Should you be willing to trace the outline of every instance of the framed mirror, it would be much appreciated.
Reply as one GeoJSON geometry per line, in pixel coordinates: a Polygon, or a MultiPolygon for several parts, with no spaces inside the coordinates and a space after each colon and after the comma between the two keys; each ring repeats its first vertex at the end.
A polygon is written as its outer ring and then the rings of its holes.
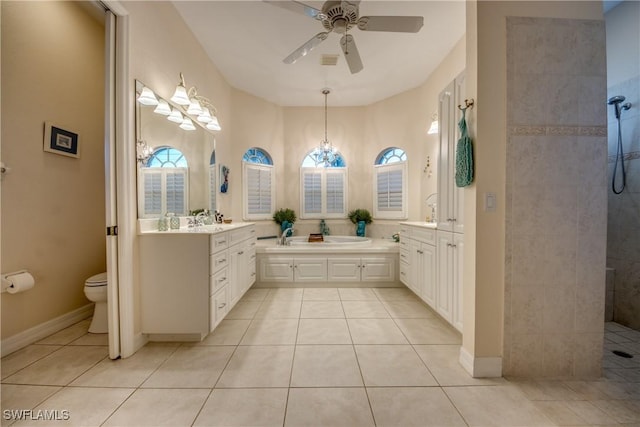
{"type": "Polygon", "coordinates": [[[218,179],[215,162],[215,135],[203,126],[191,119],[192,127],[181,126],[182,122],[168,120],[169,112],[179,112],[183,119],[186,115],[184,109],[156,95],[152,89],[145,92],[146,85],[136,79],[136,137],[138,181],[138,218],[156,218],[171,212],[179,216],[186,216],[193,211],[203,209],[215,210],[217,205],[217,185],[218,179]],[[149,92],[157,101],[141,99],[141,95],[150,96],[149,92]]]}

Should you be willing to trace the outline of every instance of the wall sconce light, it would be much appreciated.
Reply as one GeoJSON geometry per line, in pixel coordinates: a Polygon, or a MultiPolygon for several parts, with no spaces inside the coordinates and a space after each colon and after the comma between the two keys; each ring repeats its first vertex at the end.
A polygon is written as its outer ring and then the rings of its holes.
{"type": "Polygon", "coordinates": [[[188,89],[185,83],[184,76],[180,72],[180,81],[171,99],[173,102],[186,108],[186,113],[195,117],[197,121],[206,124],[207,129],[218,131],[222,129],[217,118],[217,111],[209,99],[198,94],[195,86],[188,89]]]}
{"type": "Polygon", "coordinates": [[[140,104],[150,106],[154,106],[159,104],[159,102],[155,95],[153,91],[147,87],[144,87],[141,92],[137,100],[140,104]]]}
{"type": "Polygon", "coordinates": [[[142,164],[146,162],[150,158],[153,153],[153,148],[148,145],[144,140],[138,140],[136,143],[136,157],[138,162],[142,164]]]}
{"type": "Polygon", "coordinates": [[[171,108],[167,102],[168,101],[166,101],[162,99],[158,101],[158,106],[154,109],[154,113],[160,114],[161,115],[168,116],[172,113],[171,108]]]}
{"type": "Polygon", "coordinates": [[[432,114],[432,121],[430,126],[427,132],[427,134],[436,134],[439,132],[439,128],[438,117],[437,113],[432,114]]]}
{"type": "Polygon", "coordinates": [[[167,119],[175,123],[182,123],[183,121],[183,117],[181,113],[175,107],[168,116],[167,119]]]}
{"type": "Polygon", "coordinates": [[[182,129],[185,130],[192,131],[196,129],[193,123],[190,118],[186,117],[184,117],[182,123],[178,126],[182,129]]]}

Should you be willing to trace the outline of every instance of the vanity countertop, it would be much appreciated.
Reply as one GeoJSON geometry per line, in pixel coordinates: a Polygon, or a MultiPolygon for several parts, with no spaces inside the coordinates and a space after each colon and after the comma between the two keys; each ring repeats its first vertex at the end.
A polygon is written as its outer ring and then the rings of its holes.
{"type": "Polygon", "coordinates": [[[181,227],[178,229],[170,229],[167,231],[159,231],[157,228],[157,219],[145,220],[147,219],[138,219],[138,235],[155,235],[194,234],[214,234],[237,229],[254,225],[252,222],[235,222],[228,224],[215,224],[189,228],[186,224],[181,223],[181,227]]]}
{"type": "Polygon", "coordinates": [[[433,222],[417,221],[404,221],[399,223],[402,225],[406,225],[419,227],[431,229],[437,229],[437,223],[433,222]]]}

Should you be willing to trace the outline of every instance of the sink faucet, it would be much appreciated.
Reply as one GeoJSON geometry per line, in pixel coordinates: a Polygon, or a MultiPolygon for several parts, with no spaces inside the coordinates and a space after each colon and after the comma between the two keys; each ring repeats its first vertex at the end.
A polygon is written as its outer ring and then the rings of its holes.
{"type": "Polygon", "coordinates": [[[279,244],[284,246],[289,244],[288,238],[291,234],[292,236],[294,231],[293,227],[289,227],[284,230],[283,231],[278,242],[279,244]]]}

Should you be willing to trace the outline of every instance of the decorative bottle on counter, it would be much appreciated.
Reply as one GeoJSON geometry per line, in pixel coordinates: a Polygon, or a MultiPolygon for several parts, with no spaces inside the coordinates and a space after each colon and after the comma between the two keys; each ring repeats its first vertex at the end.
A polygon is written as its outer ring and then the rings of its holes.
{"type": "Polygon", "coordinates": [[[174,213],[170,214],[170,221],[169,219],[171,229],[179,229],[180,227],[180,218],[174,214],[172,214],[174,213]]]}
{"type": "Polygon", "coordinates": [[[166,216],[164,215],[158,219],[158,230],[161,231],[168,231],[168,220],[166,216]]]}

